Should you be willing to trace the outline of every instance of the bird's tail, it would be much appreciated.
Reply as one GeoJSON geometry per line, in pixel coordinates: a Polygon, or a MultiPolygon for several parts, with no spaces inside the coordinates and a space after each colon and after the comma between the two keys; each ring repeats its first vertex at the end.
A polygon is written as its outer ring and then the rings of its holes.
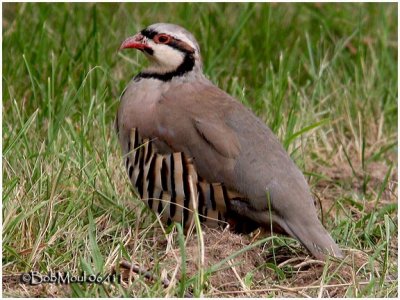
{"type": "Polygon", "coordinates": [[[296,210],[286,210],[284,217],[277,214],[273,211],[261,211],[252,209],[248,202],[235,199],[231,199],[230,203],[229,210],[239,216],[243,216],[257,223],[268,231],[271,227],[272,222],[274,230],[278,228],[280,233],[282,228],[287,234],[300,241],[317,259],[324,260],[329,256],[340,258],[344,257],[338,246],[320,222],[315,211],[313,211],[314,207],[311,206],[303,210],[301,214],[298,209],[296,210]]]}

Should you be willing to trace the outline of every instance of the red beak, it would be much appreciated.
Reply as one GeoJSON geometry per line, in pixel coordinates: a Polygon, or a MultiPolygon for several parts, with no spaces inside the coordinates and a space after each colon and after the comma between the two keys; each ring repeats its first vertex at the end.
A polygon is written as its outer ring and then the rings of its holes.
{"type": "Polygon", "coordinates": [[[141,34],[139,33],[135,35],[124,40],[119,49],[120,50],[128,48],[132,48],[136,49],[141,50],[149,49],[150,47],[146,45],[145,41],[145,37],[141,34]]]}

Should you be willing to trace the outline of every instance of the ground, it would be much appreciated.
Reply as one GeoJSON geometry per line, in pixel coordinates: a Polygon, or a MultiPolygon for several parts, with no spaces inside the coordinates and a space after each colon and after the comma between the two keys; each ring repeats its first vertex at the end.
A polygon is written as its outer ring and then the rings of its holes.
{"type": "Polygon", "coordinates": [[[211,297],[398,297],[398,230],[397,207],[398,188],[397,83],[397,4],[311,4],[217,4],[213,3],[159,4],[71,4],[3,3],[3,67],[2,74],[3,126],[2,277],[3,297],[121,297],[205,296],[211,297]],[[272,129],[306,177],[316,200],[322,222],[346,255],[345,260],[322,263],[313,259],[299,243],[291,238],[258,232],[247,235],[237,235],[227,230],[196,227],[185,237],[178,226],[164,227],[134,194],[129,185],[113,126],[119,96],[128,82],[145,64],[144,58],[135,52],[116,53],[121,41],[148,25],[160,21],[178,23],[189,29],[198,39],[202,52],[205,73],[215,83],[250,108],[272,129]],[[20,282],[20,274],[35,270],[42,274],[57,270],[78,275],[82,272],[106,274],[114,271],[123,275],[121,284],[26,285],[20,282]],[[136,273],[125,269],[130,264],[136,268],[136,273]]]}

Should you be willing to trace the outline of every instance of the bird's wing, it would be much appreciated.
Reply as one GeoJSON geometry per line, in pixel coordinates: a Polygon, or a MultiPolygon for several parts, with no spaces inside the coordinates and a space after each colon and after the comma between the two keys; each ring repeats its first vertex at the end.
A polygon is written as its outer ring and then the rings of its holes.
{"type": "Polygon", "coordinates": [[[174,152],[183,152],[194,159],[195,164],[201,177],[205,177],[209,182],[221,182],[222,179],[229,181],[230,174],[233,174],[234,166],[236,160],[240,154],[241,150],[241,145],[236,132],[225,122],[225,115],[236,105],[236,101],[230,98],[223,92],[214,86],[197,83],[183,84],[178,88],[170,88],[168,92],[163,93],[154,111],[155,129],[154,135],[160,140],[164,142],[171,147],[174,152]]]}
{"type": "Polygon", "coordinates": [[[198,116],[193,119],[193,125],[197,132],[199,137],[200,137],[205,141],[218,153],[223,156],[227,158],[235,158],[238,156],[240,149],[240,145],[237,137],[235,133],[225,124],[219,119],[215,118],[208,118],[205,116],[198,116]]]}
{"type": "Polygon", "coordinates": [[[245,203],[241,202],[236,207],[232,207],[238,214],[254,220],[265,226],[269,223],[267,192],[270,196],[271,206],[276,212],[274,220],[284,228],[287,233],[301,241],[318,259],[325,255],[324,251],[340,256],[340,250],[318,220],[308,186],[303,176],[270,130],[255,116],[233,98],[214,86],[197,82],[198,83],[185,84],[164,94],[160,100],[156,119],[160,138],[164,139],[178,151],[186,153],[193,157],[195,165],[199,172],[200,176],[212,182],[222,182],[226,187],[237,191],[249,200],[245,203]]]}

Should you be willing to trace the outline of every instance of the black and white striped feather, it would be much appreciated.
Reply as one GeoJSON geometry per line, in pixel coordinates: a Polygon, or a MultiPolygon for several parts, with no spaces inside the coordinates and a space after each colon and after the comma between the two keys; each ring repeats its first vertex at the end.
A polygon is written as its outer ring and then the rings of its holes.
{"type": "Polygon", "coordinates": [[[151,209],[156,213],[160,215],[162,221],[168,224],[175,222],[181,222],[186,230],[188,229],[193,220],[193,214],[196,209],[199,215],[201,221],[210,227],[227,224],[229,220],[228,208],[231,200],[241,198],[237,193],[227,190],[223,184],[219,183],[209,183],[198,176],[193,161],[181,152],[177,152],[169,154],[160,154],[155,151],[153,142],[148,139],[142,139],[138,131],[135,128],[131,130],[130,138],[128,142],[128,152],[125,158],[125,163],[128,175],[133,186],[141,199],[146,202],[151,209]]]}

